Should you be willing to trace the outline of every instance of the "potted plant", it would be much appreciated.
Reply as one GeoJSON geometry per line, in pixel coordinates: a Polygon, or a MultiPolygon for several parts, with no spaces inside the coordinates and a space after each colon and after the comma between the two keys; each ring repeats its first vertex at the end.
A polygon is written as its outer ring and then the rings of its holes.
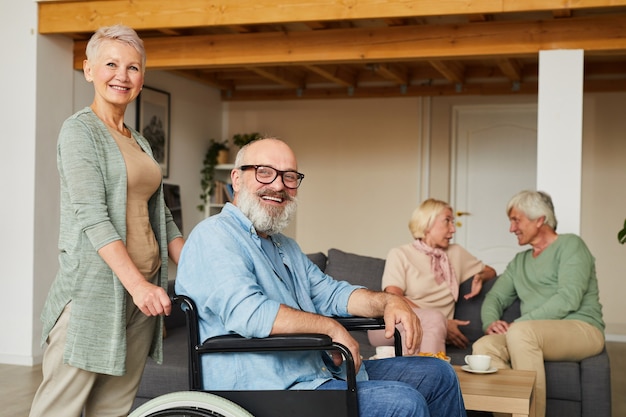
{"type": "Polygon", "coordinates": [[[261,134],[254,132],[256,133],[244,134],[235,134],[232,139],[233,139],[233,144],[239,147],[240,148],[244,146],[254,140],[261,138],[261,134]]]}
{"type": "Polygon", "coordinates": [[[203,167],[201,171],[201,182],[202,192],[200,196],[202,203],[197,206],[198,210],[204,212],[209,202],[210,196],[214,195],[215,187],[215,168],[217,164],[227,162],[227,155],[226,157],[226,161],[222,161],[220,155],[224,155],[224,151],[228,151],[227,141],[217,141],[211,138],[211,140],[203,161],[203,167]]]}

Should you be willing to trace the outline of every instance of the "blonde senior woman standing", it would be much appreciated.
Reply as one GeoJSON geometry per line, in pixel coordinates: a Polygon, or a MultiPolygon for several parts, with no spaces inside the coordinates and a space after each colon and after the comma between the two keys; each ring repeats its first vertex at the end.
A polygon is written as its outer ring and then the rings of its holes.
{"type": "MultiPolygon", "coordinates": [[[[451,206],[446,202],[432,198],[424,201],[413,213],[409,222],[409,229],[414,239],[411,243],[391,249],[386,260],[382,281],[382,287],[385,292],[403,296],[413,308],[422,325],[423,336],[419,351],[432,353],[445,352],[446,342],[461,348],[468,347],[469,341],[459,328],[470,323],[453,318],[460,284],[472,278],[471,292],[464,297],[471,298],[480,292],[483,282],[496,277],[496,271],[476,258],[461,246],[450,242],[455,232],[454,217],[451,206]]],[[[368,331],[369,342],[374,346],[393,345],[393,339],[386,339],[380,330],[368,331]]],[[[401,334],[403,329],[399,326],[401,334]]]]}
{"type": "Polygon", "coordinates": [[[161,361],[163,316],[171,312],[171,303],[166,291],[168,256],[177,264],[184,240],[164,202],[160,167],[153,157],[149,142],[137,132],[124,124],[125,109],[139,94],[143,86],[146,57],[142,41],[133,29],[117,25],[99,29],[88,42],[83,68],[86,80],[94,85],[94,103],[69,117],[64,123],[58,137],[57,160],[61,188],[60,205],[59,267],[42,312],[43,330],[42,341],[48,344],[43,360],[43,380],[33,400],[30,416],[99,417],[126,416],[131,408],[148,354],[161,361]]]}

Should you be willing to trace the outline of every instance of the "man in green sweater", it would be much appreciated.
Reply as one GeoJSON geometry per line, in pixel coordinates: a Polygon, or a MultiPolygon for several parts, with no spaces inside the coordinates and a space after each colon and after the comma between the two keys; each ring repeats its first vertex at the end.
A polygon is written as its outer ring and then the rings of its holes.
{"type": "Polygon", "coordinates": [[[510,222],[510,232],[516,234],[519,245],[530,245],[531,248],[517,254],[486,296],[481,312],[483,330],[487,334],[473,344],[473,353],[490,355],[494,367],[536,371],[537,375],[535,388],[537,417],[545,417],[546,389],[544,361],[578,361],[600,353],[604,347],[604,325],[595,268],[595,259],[581,238],[572,234],[556,234],[557,223],[551,197],[544,192],[522,191],[514,196],[507,205],[507,212],[510,222]],[[521,316],[512,323],[500,320],[503,311],[517,299],[521,300],[521,316]]]}

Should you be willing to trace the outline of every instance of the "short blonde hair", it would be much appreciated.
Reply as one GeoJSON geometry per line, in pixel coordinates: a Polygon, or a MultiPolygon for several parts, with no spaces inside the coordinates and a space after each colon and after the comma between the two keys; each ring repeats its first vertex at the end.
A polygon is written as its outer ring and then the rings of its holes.
{"type": "Polygon", "coordinates": [[[409,229],[414,239],[419,239],[424,238],[425,234],[433,225],[437,216],[446,209],[452,209],[452,207],[447,203],[443,201],[431,198],[421,203],[412,213],[409,223],[409,229]]]}
{"type": "Polygon", "coordinates": [[[99,28],[92,36],[89,41],[86,48],[86,53],[87,59],[91,61],[97,57],[103,41],[108,40],[120,41],[134,48],[141,56],[142,73],[145,73],[146,54],[143,41],[133,28],[119,24],[111,26],[99,28]]]}

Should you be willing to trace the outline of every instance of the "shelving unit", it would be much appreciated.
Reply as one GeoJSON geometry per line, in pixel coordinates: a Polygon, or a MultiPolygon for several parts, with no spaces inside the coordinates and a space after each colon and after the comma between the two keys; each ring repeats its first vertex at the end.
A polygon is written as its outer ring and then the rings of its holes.
{"type": "MultiPolygon", "coordinates": [[[[208,206],[208,211],[207,216],[211,216],[219,213],[229,199],[224,190],[217,188],[211,198],[210,204],[208,206]]],[[[231,184],[230,174],[233,168],[234,168],[234,164],[220,164],[215,166],[215,180],[227,184],[231,184]]]]}

